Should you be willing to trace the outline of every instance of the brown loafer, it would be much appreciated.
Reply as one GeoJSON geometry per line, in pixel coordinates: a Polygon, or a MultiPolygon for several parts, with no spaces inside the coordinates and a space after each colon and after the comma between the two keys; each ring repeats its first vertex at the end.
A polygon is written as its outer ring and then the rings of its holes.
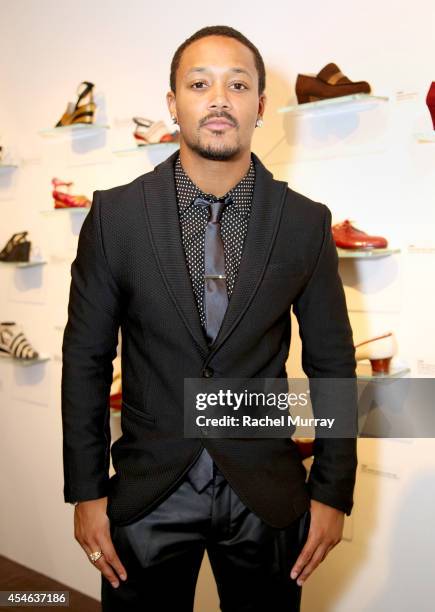
{"type": "Polygon", "coordinates": [[[296,95],[299,104],[360,93],[371,93],[371,88],[367,81],[351,82],[340,70],[337,65],[333,63],[329,63],[316,75],[305,75],[299,74],[296,81],[296,95]]]}

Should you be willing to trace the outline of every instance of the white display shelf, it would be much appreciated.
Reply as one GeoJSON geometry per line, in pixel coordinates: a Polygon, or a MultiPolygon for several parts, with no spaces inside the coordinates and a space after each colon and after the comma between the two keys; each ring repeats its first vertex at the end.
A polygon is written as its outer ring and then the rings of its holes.
{"type": "Polygon", "coordinates": [[[70,134],[75,135],[80,135],[80,136],[97,134],[109,129],[110,125],[92,123],[92,124],[81,123],[72,124],[72,125],[47,128],[39,130],[39,134],[44,137],[56,137],[62,135],[66,135],[70,134]]]}
{"type": "Polygon", "coordinates": [[[18,164],[0,163],[0,173],[6,173],[11,172],[18,168],[18,164]]]}
{"type": "Polygon", "coordinates": [[[382,103],[387,102],[390,98],[383,96],[376,96],[369,94],[365,94],[361,93],[352,95],[344,96],[306,103],[287,106],[278,109],[278,113],[292,113],[297,115],[351,112],[355,112],[369,109],[382,103]]]}
{"type": "Polygon", "coordinates": [[[402,365],[390,364],[390,372],[387,374],[373,374],[372,372],[371,363],[358,362],[356,372],[358,380],[371,381],[385,381],[404,376],[410,372],[410,368],[402,365]]]}
{"type": "Polygon", "coordinates": [[[41,260],[42,261],[38,261],[16,262],[8,262],[0,261],[0,264],[10,266],[14,266],[18,268],[27,268],[41,266],[47,264],[47,261],[41,260]]]}
{"type": "Polygon", "coordinates": [[[65,208],[51,209],[46,209],[40,210],[40,213],[44,215],[55,215],[61,213],[69,212],[75,214],[86,214],[90,211],[90,207],[73,207],[67,208],[69,207],[65,208]]]}
{"type": "Polygon", "coordinates": [[[151,149],[153,150],[164,149],[169,148],[175,150],[179,148],[179,143],[168,142],[158,143],[144,145],[137,145],[123,149],[117,149],[112,151],[116,155],[129,155],[133,154],[142,153],[151,149]]]}
{"type": "Polygon", "coordinates": [[[41,355],[34,359],[19,359],[11,357],[7,357],[2,355],[0,358],[0,363],[7,363],[15,365],[22,367],[27,367],[38,364],[43,363],[50,360],[50,356],[46,355],[41,355]]]}
{"type": "Polygon", "coordinates": [[[431,132],[421,133],[414,134],[418,142],[423,143],[435,143],[435,130],[431,132]]]}
{"type": "Polygon", "coordinates": [[[345,249],[337,247],[337,252],[339,257],[344,259],[349,258],[356,259],[354,258],[363,259],[373,259],[388,256],[395,254],[400,253],[401,249],[397,248],[362,249],[345,249]]]}

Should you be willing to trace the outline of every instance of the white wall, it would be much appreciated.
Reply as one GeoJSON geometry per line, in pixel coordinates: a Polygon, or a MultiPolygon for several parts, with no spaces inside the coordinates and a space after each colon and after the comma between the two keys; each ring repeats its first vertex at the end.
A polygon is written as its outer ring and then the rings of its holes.
{"type": "MultiPolygon", "coordinates": [[[[349,216],[357,227],[386,236],[403,251],[398,257],[369,262],[340,264],[356,341],[390,328],[397,333],[401,360],[411,368],[411,376],[435,375],[433,266],[435,249],[434,227],[435,145],[416,144],[414,133],[432,128],[424,99],[434,75],[432,62],[435,27],[435,5],[429,0],[411,3],[400,0],[314,3],[244,1],[207,4],[193,0],[178,3],[159,3],[103,1],[3,0],[0,5],[0,143],[9,148],[21,167],[11,175],[0,174],[1,248],[14,232],[26,229],[49,263],[41,269],[20,270],[0,269],[0,320],[20,321],[35,347],[53,357],[47,364],[24,369],[0,363],[1,454],[0,553],[99,598],[99,577],[73,538],[72,508],[62,502],[60,391],[62,327],[65,323],[70,264],[75,254],[81,221],[68,215],[42,216],[39,211],[52,207],[50,179],[54,176],[75,181],[75,193],[87,193],[124,183],[151,169],[163,157],[142,154],[118,157],[112,151],[132,144],[131,117],[137,114],[170,121],[165,102],[171,57],[179,43],[204,25],[227,24],[243,31],[261,50],[267,67],[267,105],[264,128],[256,130],[253,149],[276,176],[297,190],[328,205],[337,221],[349,216]],[[390,102],[365,112],[298,119],[277,113],[277,109],[293,101],[296,73],[316,72],[332,60],[353,80],[368,79],[375,94],[389,96],[390,102]],[[96,83],[99,118],[112,126],[103,136],[89,139],[42,139],[37,130],[55,125],[82,79],[96,83]],[[426,254],[409,252],[410,245],[428,247],[426,254]],[[400,90],[412,94],[404,99],[396,94],[400,90]]],[[[435,536],[431,520],[433,514],[435,457],[433,441],[363,441],[359,445],[360,462],[354,513],[346,522],[346,540],[332,552],[304,587],[303,610],[323,612],[429,610],[435,593],[430,573],[435,536]]],[[[197,609],[218,610],[216,593],[209,567],[204,563],[197,594],[197,609]]],[[[300,374],[300,346],[296,327],[288,369],[290,374],[300,374]]]]}

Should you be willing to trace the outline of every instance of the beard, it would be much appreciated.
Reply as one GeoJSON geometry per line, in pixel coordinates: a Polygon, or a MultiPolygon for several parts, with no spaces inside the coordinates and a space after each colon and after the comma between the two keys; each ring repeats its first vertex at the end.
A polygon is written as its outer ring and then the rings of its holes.
{"type": "Polygon", "coordinates": [[[241,149],[240,143],[223,145],[224,144],[214,144],[210,143],[206,144],[202,144],[200,137],[195,141],[190,141],[184,137],[184,139],[189,148],[205,159],[216,161],[226,161],[232,159],[240,153],[241,149]]]}

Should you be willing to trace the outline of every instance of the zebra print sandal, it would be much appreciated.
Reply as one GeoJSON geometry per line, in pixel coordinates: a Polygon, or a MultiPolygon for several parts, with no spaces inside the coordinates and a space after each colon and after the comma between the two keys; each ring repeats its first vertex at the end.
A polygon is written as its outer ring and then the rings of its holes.
{"type": "Polygon", "coordinates": [[[0,357],[11,357],[16,359],[25,360],[34,359],[39,356],[38,352],[34,350],[22,331],[15,322],[0,322],[0,357]]]}

